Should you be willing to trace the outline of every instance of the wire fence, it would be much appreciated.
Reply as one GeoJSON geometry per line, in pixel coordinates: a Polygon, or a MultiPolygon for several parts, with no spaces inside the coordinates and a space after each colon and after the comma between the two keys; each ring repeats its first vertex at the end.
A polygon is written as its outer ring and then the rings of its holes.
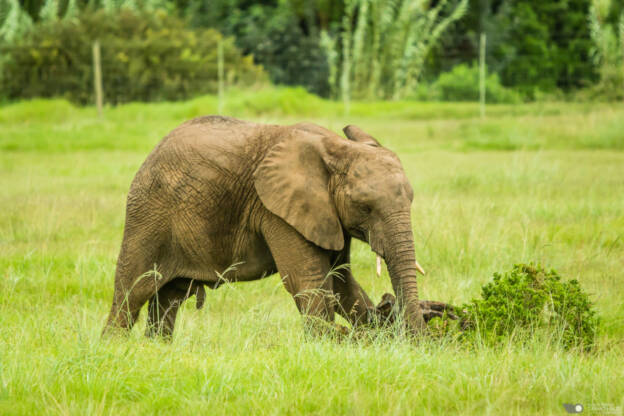
{"type": "Polygon", "coordinates": [[[253,65],[250,58],[245,58],[231,49],[224,48],[222,42],[215,42],[213,50],[203,46],[201,51],[195,51],[187,45],[174,42],[156,45],[131,42],[121,44],[117,42],[96,42],[92,44],[83,41],[81,45],[20,45],[16,47],[0,46],[0,98],[11,99],[42,97],[63,97],[80,104],[96,104],[99,98],[103,103],[112,105],[134,101],[169,101],[186,99],[205,94],[215,94],[222,96],[226,85],[247,85],[266,82],[267,78],[260,66],[253,65]]]}
{"type": "MultiPolygon", "coordinates": [[[[149,50],[149,45],[137,41],[118,44],[102,43],[96,55],[94,47],[79,51],[59,45],[36,45],[16,48],[0,47],[0,95],[9,98],[61,96],[82,104],[115,104],[133,101],[154,101],[187,99],[202,94],[216,94],[222,104],[226,87],[240,83],[251,72],[241,67],[240,62],[232,62],[224,54],[222,44],[218,44],[213,54],[192,59],[168,59],[168,55],[187,53],[185,48],[180,49],[173,43],[158,50],[149,50]],[[11,56],[12,64],[6,64],[5,56],[11,56]],[[3,71],[11,65],[12,71],[3,71]]],[[[495,51],[494,45],[488,45],[488,39],[483,35],[476,47],[473,36],[455,43],[456,46],[435,51],[435,62],[428,64],[421,80],[424,84],[433,82],[439,74],[461,64],[479,67],[477,79],[469,87],[478,92],[469,96],[485,105],[488,100],[486,86],[488,74],[499,73],[504,85],[541,88],[540,77],[555,81],[554,88],[581,88],[597,81],[596,65],[587,57],[580,57],[571,65],[548,65],[543,55],[514,49],[507,54],[495,51]],[[540,65],[531,65],[537,61],[540,65]]],[[[329,69],[325,61],[296,62],[276,56],[265,57],[261,63],[266,68],[272,68],[271,77],[279,83],[302,85],[308,89],[325,96],[331,95],[327,82],[329,69]]],[[[590,40],[587,38],[569,38],[568,43],[590,40]]],[[[254,80],[244,80],[248,83],[262,82],[258,75],[254,80]]]]}

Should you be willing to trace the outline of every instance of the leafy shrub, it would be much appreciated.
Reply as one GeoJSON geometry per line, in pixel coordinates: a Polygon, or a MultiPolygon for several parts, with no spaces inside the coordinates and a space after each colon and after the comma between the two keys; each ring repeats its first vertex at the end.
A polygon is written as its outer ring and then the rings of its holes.
{"type": "MultiPolygon", "coordinates": [[[[4,48],[5,57],[0,78],[0,95],[10,99],[57,96],[82,104],[93,101],[92,43],[99,38],[101,45],[103,86],[106,103],[136,101],[177,100],[217,91],[217,44],[223,37],[213,29],[188,30],[182,20],[169,16],[162,10],[150,14],[123,9],[113,13],[102,11],[82,14],[79,18],[36,25],[28,34],[16,41],[14,46],[4,48]]],[[[266,76],[261,67],[254,65],[251,57],[243,57],[230,38],[223,40],[225,77],[228,83],[246,86],[266,81],[266,76]]]]}
{"type": "MultiPolygon", "coordinates": [[[[451,71],[441,74],[437,80],[430,86],[427,89],[425,98],[422,96],[423,92],[422,87],[420,91],[421,98],[442,101],[479,101],[479,68],[476,66],[469,66],[465,64],[461,64],[454,67],[451,71]]],[[[491,74],[486,77],[486,102],[491,103],[518,103],[522,101],[521,96],[514,91],[506,88],[501,85],[497,74],[491,74]]]]}
{"type": "Polygon", "coordinates": [[[527,340],[534,336],[543,337],[558,340],[565,349],[576,347],[586,350],[593,348],[598,326],[600,321],[587,294],[581,288],[577,280],[562,281],[556,270],[547,271],[540,266],[517,264],[510,271],[503,273],[494,273],[493,281],[482,287],[482,298],[473,300],[459,307],[454,307],[455,313],[459,319],[457,325],[449,325],[449,321],[436,318],[429,321],[429,328],[435,335],[455,335],[464,340],[480,340],[488,344],[494,344],[508,339],[527,340]]]}
{"type": "Polygon", "coordinates": [[[539,266],[519,264],[504,274],[494,273],[493,281],[482,287],[482,299],[476,299],[456,309],[464,328],[464,336],[474,333],[487,342],[494,342],[524,333],[533,334],[543,331],[560,335],[562,344],[565,348],[578,347],[588,350],[593,346],[599,320],[586,293],[582,291],[577,280],[563,281],[555,270],[547,271],[539,266]]]}

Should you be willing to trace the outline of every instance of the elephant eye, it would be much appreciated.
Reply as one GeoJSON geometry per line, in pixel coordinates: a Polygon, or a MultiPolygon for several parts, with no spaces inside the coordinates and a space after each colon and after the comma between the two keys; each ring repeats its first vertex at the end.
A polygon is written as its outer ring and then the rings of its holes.
{"type": "Polygon", "coordinates": [[[369,205],[361,203],[359,203],[357,204],[359,211],[365,214],[370,214],[372,211],[372,209],[369,205]]]}

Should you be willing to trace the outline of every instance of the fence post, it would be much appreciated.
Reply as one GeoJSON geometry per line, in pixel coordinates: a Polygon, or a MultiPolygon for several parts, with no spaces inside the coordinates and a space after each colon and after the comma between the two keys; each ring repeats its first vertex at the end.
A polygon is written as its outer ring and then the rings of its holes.
{"type": "Polygon", "coordinates": [[[342,20],[342,27],[344,31],[344,35],[342,41],[342,49],[343,49],[341,77],[340,84],[341,97],[343,102],[344,115],[348,116],[350,112],[351,88],[351,61],[352,45],[353,25],[352,21],[354,1],[350,0],[345,0],[345,14],[342,20]]]}
{"type": "Polygon", "coordinates": [[[223,44],[223,39],[219,37],[218,46],[217,56],[218,62],[218,113],[222,114],[223,109],[224,93],[224,67],[223,44]]]}
{"type": "Polygon", "coordinates": [[[486,89],[486,64],[485,60],[486,42],[486,34],[481,32],[480,39],[480,57],[479,61],[480,85],[480,114],[481,118],[485,118],[486,89]]]}
{"type": "Polygon", "coordinates": [[[102,84],[101,65],[101,61],[100,44],[98,39],[93,44],[92,50],[93,52],[94,83],[95,96],[96,100],[96,105],[99,117],[103,116],[102,115],[103,97],[102,99],[103,91],[102,84]]]}

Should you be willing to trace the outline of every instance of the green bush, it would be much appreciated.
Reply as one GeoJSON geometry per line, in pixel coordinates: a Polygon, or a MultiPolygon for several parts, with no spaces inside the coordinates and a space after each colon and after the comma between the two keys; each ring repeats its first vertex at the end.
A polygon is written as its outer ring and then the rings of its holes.
{"type": "MultiPolygon", "coordinates": [[[[442,101],[479,101],[479,68],[476,66],[470,66],[461,64],[454,67],[451,71],[441,74],[437,80],[431,85],[427,89],[424,93],[426,99],[442,101]]],[[[486,77],[486,102],[491,103],[518,103],[522,101],[521,96],[516,92],[506,88],[501,85],[497,74],[491,74],[486,77]]],[[[420,95],[424,94],[421,88],[420,95]]]]}
{"type": "MultiPolygon", "coordinates": [[[[10,99],[53,96],[66,98],[73,102],[83,104],[93,102],[92,43],[99,38],[101,45],[103,84],[105,103],[140,101],[179,100],[217,91],[217,45],[222,36],[213,29],[189,30],[181,19],[168,16],[161,10],[150,14],[123,9],[113,13],[102,11],[82,14],[79,18],[39,24],[12,46],[3,48],[4,57],[0,79],[0,96],[10,99]]],[[[266,82],[266,76],[262,68],[253,64],[252,57],[243,57],[231,38],[223,39],[225,77],[228,83],[246,86],[266,82]]]]}
{"type": "Polygon", "coordinates": [[[300,26],[297,19],[289,10],[280,7],[272,13],[270,18],[263,20],[259,20],[236,36],[237,44],[252,53],[255,61],[263,65],[270,77],[272,82],[276,84],[302,86],[308,91],[326,98],[329,94],[329,69],[326,56],[319,43],[319,37],[311,34],[306,35],[300,26]],[[256,40],[263,39],[262,43],[256,40]]]}
{"type": "MultiPolygon", "coordinates": [[[[325,97],[329,95],[329,69],[325,53],[320,44],[319,31],[315,17],[306,15],[320,5],[300,3],[303,10],[299,10],[295,3],[276,1],[251,2],[244,0],[212,0],[189,2],[186,12],[192,24],[199,27],[216,27],[223,33],[234,37],[237,46],[246,53],[252,54],[255,62],[262,65],[273,83],[283,85],[294,85],[301,86],[313,93],[325,97]]],[[[334,8],[342,10],[338,3],[334,8]]]]}
{"type": "Polygon", "coordinates": [[[559,339],[564,348],[578,347],[587,350],[593,347],[599,320],[586,293],[582,291],[577,280],[563,281],[555,270],[547,271],[539,266],[519,264],[514,266],[510,271],[503,274],[495,273],[493,281],[482,287],[482,299],[474,300],[456,309],[463,322],[464,329],[463,336],[478,335],[479,339],[489,342],[498,342],[514,335],[518,336],[545,333],[559,339]]]}

